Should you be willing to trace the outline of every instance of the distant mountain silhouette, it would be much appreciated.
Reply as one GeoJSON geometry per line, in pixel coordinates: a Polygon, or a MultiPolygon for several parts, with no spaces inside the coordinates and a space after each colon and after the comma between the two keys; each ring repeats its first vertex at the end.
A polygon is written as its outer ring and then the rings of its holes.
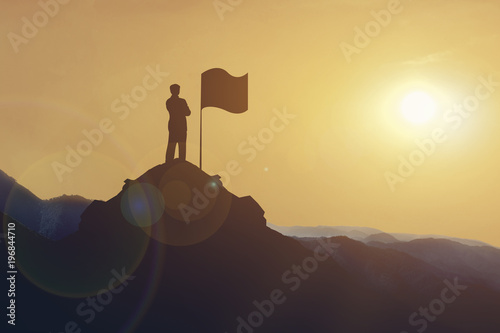
{"type": "Polygon", "coordinates": [[[10,177],[2,171],[0,171],[0,211],[18,221],[22,221],[25,226],[34,231],[39,231],[41,219],[39,206],[41,200],[31,192],[17,183],[14,179],[10,177]]]}
{"type": "Polygon", "coordinates": [[[376,233],[378,234],[373,234],[368,236],[363,239],[363,242],[366,243],[370,244],[370,242],[392,243],[400,242],[399,241],[399,240],[390,234],[384,233],[376,233]]]}
{"type": "Polygon", "coordinates": [[[442,239],[423,239],[408,242],[390,243],[368,243],[372,246],[382,248],[391,248],[408,254],[414,257],[422,260],[442,270],[465,277],[469,279],[496,289],[500,291],[500,249],[484,246],[467,246],[453,241],[442,239]]]}
{"type": "MultiPolygon", "coordinates": [[[[388,244],[378,243],[379,248],[367,245],[343,236],[330,238],[333,241],[341,245],[334,255],[335,261],[350,273],[359,278],[366,284],[390,297],[394,297],[404,304],[412,303],[416,306],[413,311],[418,312],[420,307],[427,307],[430,302],[439,299],[444,286],[443,280],[453,281],[458,278],[461,284],[467,286],[467,290],[433,323],[428,323],[428,328],[421,332],[496,332],[500,326],[496,322],[500,320],[492,318],[492,309],[500,305],[500,292],[497,287],[499,265],[500,251],[491,247],[470,247],[446,240],[417,240],[410,243],[397,242],[388,244]],[[482,272],[487,274],[481,279],[481,273],[471,274],[472,261],[456,262],[457,253],[451,254],[452,248],[461,250],[461,255],[466,255],[472,260],[481,258],[476,266],[488,265],[492,267],[482,267],[482,272]],[[416,252],[441,258],[433,264],[407,253],[416,252]],[[394,248],[401,249],[409,248],[414,250],[394,250],[394,248]],[[448,246],[449,251],[439,252],[448,246]],[[440,266],[437,262],[445,264],[440,266]]],[[[405,327],[390,330],[396,332],[415,332],[422,327],[417,325],[413,326],[407,322],[405,327]]],[[[299,241],[310,249],[314,248],[317,239],[311,238],[304,238],[299,241]]],[[[371,332],[382,332],[377,329],[371,332]]]]}
{"type": "MultiPolygon", "coordinates": [[[[442,295],[443,279],[458,279],[468,287],[434,322],[428,322],[427,333],[495,332],[500,325],[497,310],[500,305],[500,293],[477,281],[469,281],[398,250],[373,247],[345,237],[297,240],[283,235],[267,227],[263,208],[250,197],[238,197],[227,191],[218,180],[190,163],[175,161],[154,167],[136,180],[127,180],[121,192],[106,202],[96,200],[84,211],[78,231],[58,241],[46,239],[5,215],[4,220],[16,224],[18,250],[17,261],[20,271],[17,282],[17,329],[35,332],[60,332],[73,323],[84,332],[132,332],[276,333],[389,332],[416,331],[416,327],[409,327],[409,315],[442,295]],[[176,213],[183,203],[191,205],[184,210],[193,213],[191,221],[176,213]],[[161,216],[156,208],[163,205],[161,216]]],[[[6,262],[7,251],[2,251],[2,260],[6,262]]]]}
{"type": "Polygon", "coordinates": [[[281,226],[269,224],[269,227],[285,235],[295,237],[325,237],[346,236],[352,239],[367,243],[373,240],[370,236],[379,234],[390,235],[388,236],[384,236],[384,240],[377,240],[386,243],[394,241],[403,241],[405,242],[417,239],[426,239],[431,238],[442,239],[446,239],[458,242],[465,245],[476,246],[492,246],[486,243],[476,240],[464,239],[442,235],[437,235],[431,234],[425,235],[421,235],[402,233],[386,233],[378,229],[366,227],[346,226],[316,226],[312,227],[302,226],[281,226]]]}
{"type": "Polygon", "coordinates": [[[45,237],[54,240],[58,240],[76,231],[80,220],[80,216],[86,208],[90,205],[91,201],[76,195],[65,195],[47,200],[43,200],[18,183],[11,177],[0,170],[0,212],[18,221],[31,230],[37,232],[45,237]]]}
{"type": "Polygon", "coordinates": [[[423,235],[419,235],[403,233],[392,233],[390,234],[400,241],[407,242],[420,239],[444,239],[460,243],[464,245],[473,246],[493,246],[489,244],[478,240],[460,238],[443,235],[429,234],[423,235]]]}
{"type": "Polygon", "coordinates": [[[316,226],[312,227],[302,226],[280,226],[272,224],[269,224],[269,227],[283,234],[284,235],[298,237],[323,237],[346,236],[353,239],[357,240],[361,240],[372,234],[381,233],[383,232],[375,228],[361,227],[337,226],[316,226]]]}

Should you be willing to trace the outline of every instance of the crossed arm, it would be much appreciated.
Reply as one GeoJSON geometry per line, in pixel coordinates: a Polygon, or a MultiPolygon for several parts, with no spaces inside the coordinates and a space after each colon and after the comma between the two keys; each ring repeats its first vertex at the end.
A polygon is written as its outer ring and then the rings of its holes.
{"type": "Polygon", "coordinates": [[[189,116],[191,113],[191,111],[186,101],[184,99],[184,109],[183,107],[184,114],[185,116],[189,116]]]}

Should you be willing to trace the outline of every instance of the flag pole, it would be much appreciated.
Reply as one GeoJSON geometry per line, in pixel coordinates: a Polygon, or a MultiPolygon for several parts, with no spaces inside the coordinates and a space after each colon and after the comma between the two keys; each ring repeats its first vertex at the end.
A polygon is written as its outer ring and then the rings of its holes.
{"type": "Polygon", "coordinates": [[[201,171],[202,169],[202,120],[203,100],[203,73],[201,77],[200,102],[200,142],[199,161],[199,167],[201,171]]]}
{"type": "Polygon", "coordinates": [[[202,168],[202,109],[200,106],[200,142],[199,163],[200,171],[202,168]]]}

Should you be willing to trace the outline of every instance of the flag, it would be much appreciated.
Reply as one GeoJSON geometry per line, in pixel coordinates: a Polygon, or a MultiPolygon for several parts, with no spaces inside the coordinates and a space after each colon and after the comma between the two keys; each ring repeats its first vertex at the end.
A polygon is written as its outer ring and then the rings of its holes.
{"type": "Polygon", "coordinates": [[[233,77],[225,70],[218,68],[213,68],[202,73],[201,80],[201,109],[208,107],[215,107],[220,108],[232,113],[242,113],[248,110],[248,73],[240,77],[233,77]]]}

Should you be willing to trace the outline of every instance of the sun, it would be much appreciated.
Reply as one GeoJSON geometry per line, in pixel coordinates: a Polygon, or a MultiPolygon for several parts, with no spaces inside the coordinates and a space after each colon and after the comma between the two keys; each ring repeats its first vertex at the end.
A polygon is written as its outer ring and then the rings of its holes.
{"type": "Polygon", "coordinates": [[[423,124],[429,121],[433,118],[436,111],[437,107],[435,100],[427,93],[422,91],[415,91],[405,96],[401,104],[401,111],[405,119],[410,122],[414,124],[423,124]]]}

